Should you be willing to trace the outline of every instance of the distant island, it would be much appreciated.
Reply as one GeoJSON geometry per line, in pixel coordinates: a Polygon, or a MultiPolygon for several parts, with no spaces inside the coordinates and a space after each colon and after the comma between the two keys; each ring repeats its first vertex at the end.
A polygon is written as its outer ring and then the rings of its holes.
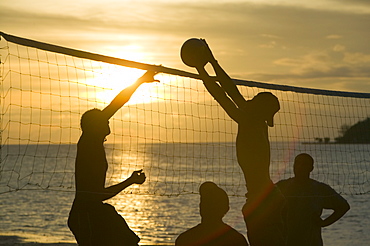
{"type": "Polygon", "coordinates": [[[358,122],[352,126],[342,132],[343,136],[335,138],[335,142],[338,143],[362,144],[370,144],[370,118],[358,122]]]}
{"type": "Polygon", "coordinates": [[[316,141],[312,142],[303,142],[303,144],[370,144],[370,118],[367,118],[366,120],[360,121],[355,124],[351,126],[345,125],[342,126],[341,133],[342,136],[335,138],[335,141],[333,142],[330,141],[330,138],[327,137],[323,138],[318,138],[318,137],[314,139],[316,141]]]}

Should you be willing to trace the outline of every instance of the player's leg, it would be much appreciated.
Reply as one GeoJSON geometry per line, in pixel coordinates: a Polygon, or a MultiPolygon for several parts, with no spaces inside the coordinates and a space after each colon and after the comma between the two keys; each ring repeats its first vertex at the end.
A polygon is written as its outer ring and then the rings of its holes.
{"type": "Polygon", "coordinates": [[[246,202],[242,210],[243,216],[246,224],[248,239],[251,246],[285,246],[284,227],[282,217],[282,210],[285,200],[279,189],[273,186],[268,190],[264,196],[257,199],[247,196],[246,202]]]}

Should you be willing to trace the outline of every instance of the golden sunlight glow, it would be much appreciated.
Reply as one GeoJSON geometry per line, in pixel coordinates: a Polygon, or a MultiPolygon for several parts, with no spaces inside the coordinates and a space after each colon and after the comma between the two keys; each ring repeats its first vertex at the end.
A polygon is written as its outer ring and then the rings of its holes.
{"type": "MultiPolygon", "coordinates": [[[[118,93],[122,90],[131,85],[139,78],[146,72],[146,71],[137,69],[107,64],[100,68],[98,73],[92,78],[86,81],[87,85],[106,88],[96,90],[96,92],[91,92],[95,95],[87,95],[90,97],[96,97],[97,102],[104,104],[109,104],[118,93]]],[[[157,101],[158,97],[155,88],[157,83],[143,83],[132,96],[128,104],[151,103],[149,102],[157,101]]]]}
{"type": "Polygon", "coordinates": [[[142,47],[138,45],[127,45],[125,46],[113,47],[111,48],[115,50],[114,55],[115,57],[125,59],[127,60],[140,62],[145,61],[146,56],[145,55],[142,51],[142,47]]]}
{"type": "MultiPolygon", "coordinates": [[[[85,96],[91,98],[95,97],[97,102],[103,104],[109,104],[114,97],[123,89],[131,85],[147,71],[138,69],[103,63],[94,69],[92,76],[85,81],[86,84],[95,88],[85,96]]],[[[129,104],[149,103],[158,100],[158,98],[164,98],[159,96],[156,87],[156,83],[143,83],[132,96],[128,103],[129,104]]],[[[132,61],[136,61],[140,62],[145,61],[145,53],[141,52],[141,46],[135,45],[127,45],[125,46],[117,46],[109,47],[109,49],[114,50],[113,56],[116,57],[132,61]]],[[[158,79],[158,75],[156,75],[156,79],[158,79]]]]}

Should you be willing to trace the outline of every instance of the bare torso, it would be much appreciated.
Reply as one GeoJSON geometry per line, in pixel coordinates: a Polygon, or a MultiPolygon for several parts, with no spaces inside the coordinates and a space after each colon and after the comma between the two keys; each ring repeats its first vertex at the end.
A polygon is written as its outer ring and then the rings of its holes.
{"type": "Polygon", "coordinates": [[[248,193],[262,192],[266,186],[272,185],[269,172],[270,160],[270,146],[268,138],[268,125],[263,121],[259,121],[252,119],[248,114],[244,114],[246,117],[241,117],[238,123],[238,132],[236,140],[236,150],[238,162],[243,171],[246,182],[248,193]]]}
{"type": "Polygon", "coordinates": [[[75,166],[76,192],[76,198],[90,199],[88,200],[94,199],[94,193],[103,191],[105,184],[106,173],[108,166],[105,153],[104,147],[102,142],[82,136],[80,137],[77,148],[77,154],[75,166]]]}

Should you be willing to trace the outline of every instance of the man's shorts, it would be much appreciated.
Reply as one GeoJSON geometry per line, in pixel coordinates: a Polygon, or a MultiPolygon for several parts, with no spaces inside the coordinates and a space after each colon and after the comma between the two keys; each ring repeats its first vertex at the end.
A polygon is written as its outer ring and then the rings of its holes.
{"type": "Polygon", "coordinates": [[[137,246],[140,239],[128,226],[123,217],[119,215],[113,206],[111,205],[99,202],[90,203],[85,201],[83,202],[78,202],[74,201],[68,220],[68,225],[75,237],[79,246],[111,246],[120,245],[137,246]]]}

